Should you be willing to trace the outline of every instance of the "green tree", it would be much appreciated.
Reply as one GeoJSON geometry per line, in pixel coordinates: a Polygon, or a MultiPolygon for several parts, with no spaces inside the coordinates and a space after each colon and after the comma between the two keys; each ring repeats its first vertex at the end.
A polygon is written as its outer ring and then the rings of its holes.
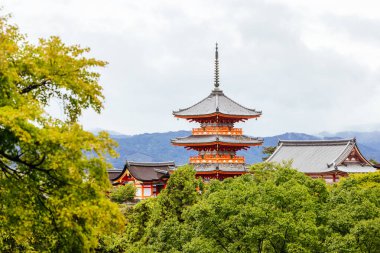
{"type": "Polygon", "coordinates": [[[166,213],[170,213],[174,215],[179,219],[181,219],[182,213],[187,206],[191,206],[193,204],[198,200],[199,196],[197,189],[202,190],[202,181],[195,178],[196,173],[193,167],[194,166],[186,165],[179,168],[171,175],[166,187],[159,196],[158,201],[162,208],[162,212],[166,213]]]}
{"type": "Polygon", "coordinates": [[[331,195],[326,206],[326,214],[327,232],[325,245],[326,251],[333,252],[380,252],[380,172],[352,175],[338,183],[331,191],[331,195]]]}
{"type": "Polygon", "coordinates": [[[200,181],[195,178],[195,171],[192,166],[186,166],[178,167],[171,175],[166,187],[156,198],[152,198],[141,201],[132,208],[126,212],[126,224],[125,231],[121,234],[115,234],[103,239],[98,251],[111,252],[179,252],[183,251],[183,247],[190,239],[193,234],[191,224],[186,223],[182,216],[184,211],[198,201],[201,195],[196,190],[202,188],[200,181]]]}
{"type": "Polygon", "coordinates": [[[263,161],[267,160],[274,152],[275,151],[277,147],[275,146],[266,146],[268,147],[263,147],[263,151],[261,152],[266,156],[262,158],[263,161]]]}
{"type": "Polygon", "coordinates": [[[96,136],[84,130],[76,121],[84,109],[91,108],[100,113],[103,99],[102,89],[98,82],[99,74],[93,70],[97,67],[104,67],[106,62],[86,57],[90,49],[77,46],[67,46],[57,37],[42,39],[35,45],[28,42],[26,36],[21,34],[16,26],[9,23],[9,16],[2,16],[0,20],[0,194],[1,203],[0,214],[0,247],[4,252],[31,251],[48,251],[81,252],[91,251],[97,244],[97,238],[100,234],[120,229],[123,221],[117,206],[106,198],[105,193],[110,187],[106,173],[107,164],[104,157],[108,153],[115,156],[114,144],[104,132],[96,136]],[[57,101],[62,107],[65,114],[64,119],[59,119],[48,113],[46,109],[53,101],[57,101]]]}
{"type": "Polygon", "coordinates": [[[136,187],[132,184],[126,184],[124,185],[115,187],[111,190],[110,197],[112,201],[119,203],[124,203],[124,202],[133,200],[135,196],[136,192],[136,187]]]}
{"type": "Polygon", "coordinates": [[[324,216],[323,207],[328,199],[329,194],[325,182],[318,180],[314,180],[290,168],[290,164],[274,164],[264,163],[253,166],[252,173],[235,178],[226,179],[223,181],[213,180],[205,186],[201,194],[194,189],[200,184],[195,178],[195,171],[190,167],[184,167],[179,169],[171,175],[166,189],[155,199],[140,202],[127,213],[127,225],[125,233],[122,238],[118,237],[114,241],[123,243],[125,252],[321,252],[323,248],[323,226],[324,216]]]}
{"type": "Polygon", "coordinates": [[[202,199],[186,211],[186,219],[194,228],[195,234],[191,241],[183,247],[191,252],[320,252],[319,235],[318,209],[324,202],[328,194],[324,182],[312,179],[290,168],[288,164],[283,165],[264,163],[252,167],[253,174],[248,174],[232,179],[227,179],[222,182],[218,181],[212,181],[202,199]]]}
{"type": "Polygon", "coordinates": [[[201,252],[207,253],[220,252],[264,252],[268,253],[309,252],[379,252],[380,222],[380,172],[357,175],[353,175],[332,186],[327,186],[324,181],[313,179],[291,168],[291,164],[260,163],[252,166],[251,173],[235,178],[230,178],[223,181],[213,180],[204,186],[201,194],[194,189],[200,184],[195,178],[195,171],[190,167],[184,167],[177,170],[169,180],[167,189],[156,198],[142,201],[126,213],[127,222],[125,233],[108,237],[103,248],[106,252],[201,252]]]}

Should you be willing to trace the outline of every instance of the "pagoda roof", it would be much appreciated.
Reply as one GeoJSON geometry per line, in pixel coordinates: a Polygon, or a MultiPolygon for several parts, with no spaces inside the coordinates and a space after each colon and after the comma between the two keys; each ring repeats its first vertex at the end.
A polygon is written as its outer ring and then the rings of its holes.
{"type": "Polygon", "coordinates": [[[348,139],[344,140],[320,140],[306,141],[294,140],[286,141],[280,140],[276,149],[272,155],[267,160],[267,162],[275,162],[280,163],[283,161],[292,161],[292,167],[293,167],[301,172],[312,174],[335,172],[355,173],[374,172],[376,170],[360,152],[355,139],[348,139]],[[350,154],[356,154],[360,159],[357,161],[350,161],[348,158],[350,154]]]}
{"type": "Polygon", "coordinates": [[[184,118],[201,117],[220,116],[244,118],[252,118],[259,117],[262,113],[261,111],[257,111],[254,109],[250,109],[241,105],[224,95],[223,91],[216,87],[215,87],[209,96],[192,106],[185,109],[180,109],[177,111],[173,111],[173,115],[177,117],[184,118]]]}
{"type": "Polygon", "coordinates": [[[249,146],[258,145],[262,144],[263,140],[262,138],[254,137],[250,137],[243,135],[232,136],[230,135],[191,135],[187,137],[182,137],[176,138],[171,140],[173,144],[182,146],[203,145],[212,145],[216,144],[223,145],[228,145],[233,144],[241,146],[249,146]]]}

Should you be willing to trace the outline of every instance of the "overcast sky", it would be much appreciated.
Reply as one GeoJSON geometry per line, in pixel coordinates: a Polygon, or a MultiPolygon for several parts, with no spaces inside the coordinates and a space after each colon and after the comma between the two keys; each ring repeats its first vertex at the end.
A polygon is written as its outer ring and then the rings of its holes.
{"type": "MultiPolygon", "coordinates": [[[[245,106],[263,111],[262,117],[242,125],[248,135],[266,136],[287,132],[302,132],[314,134],[323,131],[364,130],[380,130],[380,1],[320,1],[286,0],[252,1],[214,1],[200,0],[182,1],[72,0],[6,0],[1,3],[5,12],[14,14],[12,20],[33,41],[40,37],[59,35],[67,44],[78,44],[92,48],[91,56],[110,62],[102,71],[101,83],[106,97],[105,108],[101,115],[86,111],[81,121],[87,129],[100,128],[131,134],[188,129],[196,125],[172,117],[172,111],[190,106],[209,95],[213,85],[214,51],[215,42],[219,42],[220,72],[221,88],[226,95],[245,106]]],[[[61,109],[55,109],[57,114],[62,114],[61,109]]]]}

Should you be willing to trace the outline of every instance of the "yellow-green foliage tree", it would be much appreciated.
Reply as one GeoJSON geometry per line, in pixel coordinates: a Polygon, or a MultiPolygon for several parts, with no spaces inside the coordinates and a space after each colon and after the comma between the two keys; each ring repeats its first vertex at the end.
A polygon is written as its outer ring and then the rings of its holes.
{"type": "Polygon", "coordinates": [[[103,100],[102,89],[98,82],[99,75],[94,69],[106,66],[106,62],[86,57],[90,49],[77,46],[67,46],[57,37],[42,39],[35,45],[28,42],[25,36],[20,33],[17,27],[9,23],[9,16],[2,16],[0,20],[0,197],[0,249],[6,252],[45,251],[80,252],[92,251],[97,245],[97,236],[119,229],[123,222],[117,206],[105,197],[105,193],[110,187],[106,173],[107,164],[104,156],[108,153],[115,155],[113,148],[114,144],[104,132],[96,136],[84,130],[76,121],[87,107],[100,112],[103,100]],[[59,119],[45,111],[52,101],[58,101],[62,107],[65,115],[65,119],[59,119]]]}

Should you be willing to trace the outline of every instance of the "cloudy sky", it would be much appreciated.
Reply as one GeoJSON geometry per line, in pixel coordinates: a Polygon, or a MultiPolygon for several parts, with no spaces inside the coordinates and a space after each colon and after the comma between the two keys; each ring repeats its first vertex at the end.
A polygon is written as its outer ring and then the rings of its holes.
{"type": "MultiPolygon", "coordinates": [[[[110,62],[102,71],[101,81],[106,97],[105,108],[101,115],[88,111],[80,120],[87,129],[101,128],[128,134],[186,129],[196,126],[172,117],[172,111],[190,106],[209,95],[213,85],[214,43],[219,42],[220,56],[221,87],[226,95],[245,106],[263,111],[262,118],[244,124],[245,134],[262,136],[291,132],[318,133],[322,131],[334,132],[348,130],[380,130],[380,1],[348,1],[258,0],[244,1],[198,0],[184,1],[72,0],[6,0],[1,3],[4,12],[13,14],[13,21],[33,41],[40,37],[59,35],[67,44],[78,44],[92,48],[91,56],[110,62]]],[[[57,115],[63,112],[55,108],[57,115]]]]}

